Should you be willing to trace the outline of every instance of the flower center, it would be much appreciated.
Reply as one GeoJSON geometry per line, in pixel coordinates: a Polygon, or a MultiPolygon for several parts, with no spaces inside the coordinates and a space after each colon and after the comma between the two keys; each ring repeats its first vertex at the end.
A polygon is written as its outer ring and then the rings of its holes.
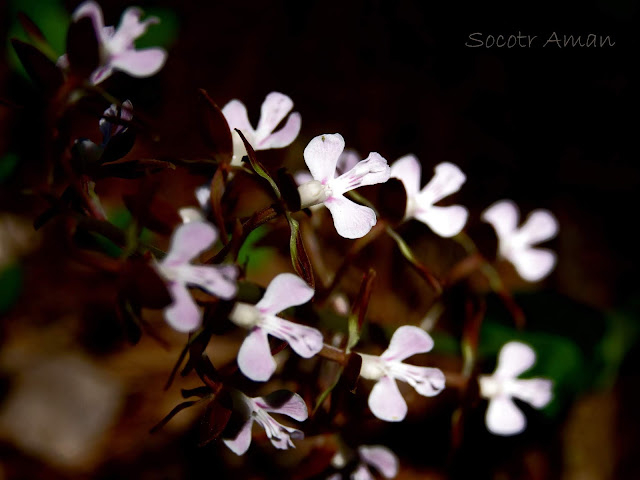
{"type": "Polygon", "coordinates": [[[301,199],[301,208],[303,209],[322,203],[332,195],[332,189],[327,185],[323,185],[319,180],[312,180],[298,187],[298,191],[301,199]]]}
{"type": "Polygon", "coordinates": [[[387,370],[386,366],[385,361],[378,356],[358,353],[362,358],[362,363],[361,367],[360,376],[366,379],[373,380],[378,380],[387,374],[387,370]]]}
{"type": "Polygon", "coordinates": [[[232,322],[241,327],[246,329],[250,329],[257,325],[260,321],[262,316],[259,310],[255,306],[241,302],[237,302],[229,316],[229,318],[232,322]]]}

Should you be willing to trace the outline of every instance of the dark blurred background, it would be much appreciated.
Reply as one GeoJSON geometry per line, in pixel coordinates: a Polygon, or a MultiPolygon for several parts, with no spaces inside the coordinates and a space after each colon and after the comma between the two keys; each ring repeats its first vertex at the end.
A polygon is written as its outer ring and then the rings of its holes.
{"type": "MultiPolygon", "coordinates": [[[[135,108],[152,118],[160,139],[140,139],[140,151],[156,157],[191,158],[207,152],[198,129],[198,88],[205,88],[220,107],[234,97],[243,100],[255,125],[263,98],[273,90],[289,94],[303,118],[300,137],[284,152],[264,152],[267,165],[283,163],[293,172],[303,167],[302,151],[310,139],[322,133],[341,133],[349,146],[364,155],[375,150],[390,161],[413,152],[423,163],[423,184],[431,177],[433,167],[444,160],[458,164],[469,178],[455,199],[470,209],[469,234],[481,228],[480,212],[496,200],[511,197],[524,213],[543,206],[558,216],[562,232],[550,245],[558,254],[560,264],[542,288],[518,285],[528,292],[548,292],[549,301],[532,301],[540,313],[538,326],[569,336],[587,357],[600,347],[610,361],[601,371],[581,374],[603,380],[575,396],[549,424],[554,434],[537,431],[509,442],[472,431],[455,468],[444,469],[446,451],[421,423],[379,432],[375,440],[392,445],[404,463],[399,478],[540,478],[577,479],[638,478],[637,356],[640,303],[637,192],[640,185],[639,148],[636,139],[640,126],[637,66],[639,59],[638,2],[630,0],[549,3],[539,2],[479,3],[400,1],[175,2],[158,0],[138,3],[146,12],[163,18],[142,40],[145,45],[164,45],[170,54],[163,70],[153,79],[133,79],[116,74],[102,86],[118,98],[131,98],[135,108]],[[468,48],[469,34],[537,36],[530,48],[468,48]],[[616,45],[593,48],[542,46],[554,31],[558,35],[609,36],[616,45]]],[[[90,275],[58,261],[29,227],[42,205],[20,194],[26,186],[42,181],[45,111],[32,85],[19,70],[8,43],[0,67],[1,97],[16,105],[0,104],[1,186],[3,291],[17,290],[5,310],[3,367],[9,392],[15,370],[34,367],[24,351],[43,352],[39,340],[49,346],[64,323],[51,320],[104,304],[99,276],[88,300],[45,293],[61,277],[67,293],[90,275]],[[48,331],[48,341],[28,329],[16,333],[13,324],[24,319],[48,331]]],[[[150,340],[143,349],[113,348],[104,363],[114,379],[112,414],[108,439],[78,460],[56,461],[57,451],[28,447],[8,433],[0,450],[0,478],[195,478],[199,470],[215,476],[220,465],[233,460],[218,447],[194,448],[187,420],[171,429],[173,437],[149,438],[146,433],[154,416],[168,412],[180,395],[164,396],[153,412],[139,418],[151,394],[145,389],[131,393],[132,376],[122,380],[121,369],[137,364],[141,375],[155,375],[160,386],[181,346],[177,338],[169,355],[150,340]],[[148,366],[150,350],[163,360],[148,366]],[[120,400],[119,388],[128,388],[128,401],[120,400]]],[[[0,27],[5,37],[19,35],[15,12],[25,9],[62,54],[68,16],[79,2],[15,1],[0,2],[0,27]]],[[[117,24],[127,1],[102,2],[106,25],[117,24]]],[[[171,187],[192,202],[191,187],[202,182],[205,176],[171,187]]],[[[95,126],[89,121],[78,128],[97,138],[95,126]]],[[[96,330],[85,334],[101,338],[114,332],[96,330]]],[[[446,431],[447,417],[436,424],[446,431]]],[[[97,355],[84,336],[86,350],[97,355]]]]}

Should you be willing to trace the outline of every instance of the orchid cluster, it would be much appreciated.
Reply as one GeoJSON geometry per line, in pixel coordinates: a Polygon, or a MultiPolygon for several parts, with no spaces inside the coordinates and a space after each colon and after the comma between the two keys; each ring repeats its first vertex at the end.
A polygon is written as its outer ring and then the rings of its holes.
{"type": "MultiPolygon", "coordinates": [[[[225,126],[227,149],[215,158],[215,177],[194,193],[200,207],[181,205],[180,214],[165,234],[172,233],[166,252],[137,240],[125,245],[120,261],[149,266],[154,280],[168,297],[162,306],[146,304],[124,294],[119,300],[131,311],[141,313],[143,307],[161,309],[170,328],[189,337],[184,353],[189,356],[189,364],[206,381],[200,396],[227,413],[215,434],[235,455],[244,455],[251,447],[254,423],[260,426],[275,449],[293,449],[305,436],[301,423],[313,420],[318,411],[333,415],[340,401],[333,389],[342,388],[356,398],[365,390],[370,418],[385,422],[404,422],[416,402],[425,405],[447,388],[460,388],[467,393],[474,381],[487,402],[486,430],[502,436],[521,434],[528,420],[514,402],[514,398],[542,409],[553,399],[552,382],[544,378],[517,378],[535,364],[536,352],[526,343],[511,341],[502,346],[494,374],[479,374],[478,364],[462,373],[447,371],[437,355],[423,356],[435,348],[434,336],[427,329],[396,318],[394,331],[385,331],[388,344],[382,345],[365,334],[368,302],[375,275],[367,272],[350,310],[331,312],[344,320],[344,331],[336,336],[332,326],[321,319],[331,294],[348,295],[339,291],[343,267],[327,283],[315,276],[311,242],[317,242],[318,218],[331,222],[338,236],[353,241],[354,249],[344,256],[346,266],[360,250],[386,231],[397,243],[406,259],[428,282],[420,287],[435,289],[436,303],[449,284],[431,272],[402,237],[401,225],[416,220],[445,241],[467,246],[471,240],[464,231],[471,216],[470,209],[453,202],[451,197],[462,189],[468,178],[457,165],[446,161],[434,165],[432,177],[423,183],[423,163],[410,153],[390,163],[379,152],[371,152],[364,158],[348,148],[341,133],[316,134],[304,147],[303,159],[308,171],[296,172],[295,183],[272,178],[255,152],[285,148],[297,141],[302,128],[301,114],[293,111],[293,100],[279,91],[266,95],[256,128],[250,122],[246,106],[236,98],[220,109],[212,103],[207,106],[225,126]],[[237,253],[254,229],[277,219],[286,219],[291,231],[289,247],[293,270],[272,274],[269,282],[251,283],[237,253]],[[220,200],[243,174],[267,181],[276,203],[245,218],[235,218],[220,200]],[[214,325],[223,325],[242,336],[233,365],[218,369],[209,362],[205,350],[214,336],[214,325]],[[401,183],[406,201],[401,218],[389,219],[380,213],[379,203],[366,197],[374,190],[382,191],[391,178],[401,183]],[[288,381],[286,366],[292,363],[301,371],[313,372],[326,361],[339,365],[338,379],[322,393],[311,374],[302,382],[288,381]],[[285,416],[297,422],[293,427],[279,422],[271,414],[285,416]],[[262,292],[259,300],[242,290],[248,285],[262,292]],[[271,388],[273,379],[300,392],[271,388]]],[[[74,23],[89,19],[99,48],[99,65],[88,74],[87,84],[97,86],[118,70],[138,78],[157,74],[165,64],[168,53],[161,48],[135,49],[134,41],[159,20],[153,16],[143,20],[140,8],[127,7],[117,28],[105,25],[99,5],[89,0],[78,7],[72,16],[74,23]]],[[[525,281],[540,282],[553,271],[557,261],[554,251],[536,246],[558,235],[558,222],[549,210],[534,210],[520,227],[518,206],[510,200],[501,200],[486,208],[479,218],[493,227],[497,238],[497,260],[507,260],[525,281]]],[[[104,158],[111,142],[128,132],[134,119],[133,104],[128,100],[106,108],[98,125],[103,139],[99,146],[87,139],[76,139],[75,155],[96,167],[78,172],[87,178],[125,156],[104,158]]],[[[399,472],[399,459],[385,445],[361,446],[350,448],[352,460],[348,469],[344,453],[337,451],[327,470],[327,478],[371,479],[376,473],[391,479],[399,472]]],[[[82,210],[105,224],[90,190],[79,196],[87,203],[82,210]]],[[[73,55],[60,55],[57,65],[66,76],[73,69],[73,55]]],[[[158,220],[150,208],[136,204],[137,221],[158,220]]],[[[492,260],[482,257],[473,272],[493,270],[492,260]]],[[[135,175],[153,176],[148,167],[135,175]]],[[[98,233],[113,233],[113,224],[98,233]]]]}

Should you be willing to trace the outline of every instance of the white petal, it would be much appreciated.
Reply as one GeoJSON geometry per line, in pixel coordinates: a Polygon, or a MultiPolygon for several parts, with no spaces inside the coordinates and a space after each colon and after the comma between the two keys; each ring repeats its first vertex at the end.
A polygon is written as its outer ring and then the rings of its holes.
{"type": "Polygon", "coordinates": [[[330,197],[324,202],[326,207],[330,210],[338,234],[345,238],[353,239],[362,237],[367,234],[376,223],[377,219],[375,213],[371,208],[360,205],[340,195],[330,197]]]}
{"type": "Polygon", "coordinates": [[[429,226],[436,234],[446,238],[456,235],[464,228],[468,217],[468,212],[466,208],[458,205],[443,207],[431,206],[423,210],[418,206],[413,213],[413,217],[429,226]]]}
{"type": "Polygon", "coordinates": [[[539,209],[532,212],[520,228],[518,234],[523,239],[523,243],[530,245],[546,241],[554,237],[558,232],[558,222],[552,213],[546,210],[539,209]]]}
{"type": "Polygon", "coordinates": [[[255,147],[256,150],[261,150],[279,148],[285,147],[291,144],[295,140],[299,133],[301,128],[301,117],[299,113],[295,112],[289,116],[285,125],[279,130],[258,141],[255,147]]]}
{"type": "Polygon", "coordinates": [[[205,250],[214,243],[218,236],[216,228],[211,224],[204,222],[188,222],[180,225],[174,232],[171,240],[171,244],[167,256],[159,263],[164,266],[173,266],[185,264],[205,250]]]}
{"type": "Polygon", "coordinates": [[[400,179],[404,185],[408,198],[417,195],[420,189],[421,173],[421,164],[415,155],[410,154],[402,157],[395,161],[391,167],[391,177],[400,179]]]}
{"type": "Polygon", "coordinates": [[[304,159],[314,179],[324,183],[334,178],[338,159],[344,149],[345,143],[341,134],[330,134],[320,135],[312,139],[306,147],[304,151],[304,159]]]}
{"type": "Polygon", "coordinates": [[[102,34],[104,27],[104,22],[102,10],[96,2],[90,0],[83,3],[77,7],[72,16],[73,21],[75,22],[84,17],[89,17],[91,20],[97,35],[102,42],[102,34]]]}
{"type": "Polygon", "coordinates": [[[233,134],[237,137],[237,135],[234,131],[236,128],[244,132],[250,132],[254,135],[254,130],[250,123],[246,107],[241,101],[234,99],[229,102],[222,108],[222,112],[233,134]]]}
{"type": "Polygon", "coordinates": [[[511,251],[508,257],[522,278],[530,282],[540,281],[550,273],[554,268],[557,262],[556,254],[552,251],[546,249],[534,248],[525,248],[511,251]]]}
{"type": "Polygon", "coordinates": [[[127,50],[111,57],[110,64],[113,68],[125,72],[134,77],[145,77],[155,75],[163,66],[167,57],[167,52],[161,48],[153,47],[140,50],[127,50]]]}
{"type": "Polygon", "coordinates": [[[267,412],[283,414],[288,416],[298,421],[305,421],[308,417],[308,410],[306,404],[300,395],[291,392],[287,390],[279,390],[269,394],[264,397],[260,397],[255,399],[256,404],[267,412]]]}
{"type": "Polygon", "coordinates": [[[194,266],[192,265],[187,265],[180,269],[180,275],[182,280],[191,285],[199,287],[211,294],[226,300],[230,299],[236,295],[237,291],[236,277],[238,273],[236,267],[229,265],[225,266],[203,265],[194,266]]]}
{"type": "Polygon", "coordinates": [[[256,308],[264,315],[274,315],[292,306],[302,305],[310,300],[314,294],[314,290],[306,284],[306,282],[296,275],[291,273],[282,273],[273,278],[266,290],[261,300],[256,304],[256,308]]]}
{"type": "Polygon", "coordinates": [[[505,242],[515,232],[519,221],[519,210],[516,204],[510,200],[502,200],[493,204],[484,211],[481,216],[482,220],[491,224],[494,228],[498,237],[499,242],[505,242]]]}
{"type": "Polygon", "coordinates": [[[435,168],[435,175],[423,189],[418,196],[417,200],[419,204],[428,204],[432,205],[447,196],[458,191],[462,185],[466,180],[465,174],[454,164],[447,162],[439,163],[435,168]]]}
{"type": "Polygon", "coordinates": [[[368,469],[364,464],[359,464],[355,470],[351,473],[350,478],[352,480],[375,480],[371,473],[368,469]]]}
{"type": "Polygon", "coordinates": [[[155,17],[149,17],[141,22],[142,10],[137,7],[129,7],[124,11],[117,29],[113,35],[109,38],[109,48],[112,53],[117,53],[122,52],[127,49],[134,49],[134,41],[145,33],[150,25],[159,23],[159,18],[155,17]]]}
{"type": "Polygon", "coordinates": [[[243,455],[249,448],[251,443],[253,419],[249,418],[243,425],[238,434],[234,439],[223,439],[224,444],[237,455],[243,455]]]}
{"type": "Polygon", "coordinates": [[[526,427],[526,419],[524,415],[515,404],[508,396],[499,396],[492,399],[489,403],[485,418],[487,428],[492,434],[506,436],[515,435],[523,432],[526,427]]]}
{"type": "Polygon", "coordinates": [[[293,102],[291,98],[279,92],[271,92],[266,97],[261,106],[261,114],[256,131],[256,136],[259,142],[269,136],[279,124],[293,108],[293,102]]]}
{"type": "Polygon", "coordinates": [[[389,448],[378,445],[373,446],[361,446],[358,448],[358,452],[361,458],[368,464],[375,468],[387,479],[393,478],[397,475],[399,466],[398,458],[389,448]]]}
{"type": "Polygon", "coordinates": [[[387,361],[401,361],[415,354],[428,352],[433,348],[434,344],[433,340],[427,332],[420,328],[415,326],[406,325],[398,328],[394,333],[390,341],[389,346],[386,351],[382,353],[381,358],[387,361]]]}
{"type": "Polygon", "coordinates": [[[368,398],[368,404],[373,414],[378,418],[385,421],[394,422],[401,421],[406,417],[407,411],[407,405],[399,390],[395,380],[387,376],[383,376],[374,386],[368,398]]]}
{"type": "Polygon", "coordinates": [[[512,378],[516,377],[530,368],[535,364],[536,359],[536,355],[534,351],[530,346],[520,342],[512,341],[503,346],[499,354],[497,365],[494,376],[502,378],[512,378]]]}
{"type": "Polygon", "coordinates": [[[510,392],[513,397],[518,398],[530,404],[534,407],[539,409],[545,407],[551,400],[553,396],[552,391],[553,384],[551,380],[540,378],[535,378],[531,379],[516,379],[512,381],[510,392]]]}
{"type": "Polygon", "coordinates": [[[167,322],[172,328],[180,332],[190,332],[195,330],[201,326],[201,314],[198,307],[192,298],[188,290],[184,284],[177,282],[172,282],[168,284],[168,290],[174,302],[164,309],[164,315],[167,322]]]}
{"type": "Polygon", "coordinates": [[[254,381],[268,381],[276,368],[276,363],[271,354],[266,332],[257,326],[247,335],[240,348],[237,359],[238,365],[243,374],[254,381]]]}

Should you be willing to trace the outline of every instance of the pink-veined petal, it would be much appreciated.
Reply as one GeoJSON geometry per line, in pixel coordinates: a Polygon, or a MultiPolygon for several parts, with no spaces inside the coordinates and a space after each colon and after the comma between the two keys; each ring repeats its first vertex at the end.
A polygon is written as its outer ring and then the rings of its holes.
{"type": "Polygon", "coordinates": [[[378,445],[372,446],[362,446],[358,448],[358,452],[363,461],[377,469],[385,478],[393,478],[398,474],[399,465],[398,458],[391,450],[386,447],[378,445]]]}
{"type": "Polygon", "coordinates": [[[180,332],[190,332],[195,330],[201,326],[201,313],[185,285],[178,282],[172,282],[168,284],[169,292],[173,300],[172,304],[165,308],[164,313],[165,319],[172,328],[180,332]]]}
{"type": "Polygon", "coordinates": [[[306,284],[306,282],[296,275],[291,273],[282,273],[273,278],[266,290],[261,300],[256,304],[256,308],[262,313],[266,315],[274,315],[292,306],[302,305],[310,300],[314,294],[314,290],[306,284]]]}
{"type": "Polygon", "coordinates": [[[328,182],[331,191],[333,196],[338,196],[361,186],[373,185],[380,183],[384,183],[390,178],[390,168],[384,158],[376,152],[371,152],[367,158],[357,163],[351,170],[328,182]]]}
{"type": "Polygon", "coordinates": [[[240,101],[236,99],[233,99],[222,108],[222,112],[231,130],[235,135],[234,129],[238,129],[244,132],[251,132],[251,136],[254,134],[254,130],[249,120],[246,106],[240,101]]]}
{"type": "Polygon", "coordinates": [[[503,378],[514,378],[529,369],[535,364],[536,358],[535,351],[528,345],[517,341],[513,341],[504,345],[501,350],[498,357],[497,366],[493,376],[503,378]]]}
{"type": "Polygon", "coordinates": [[[360,205],[340,195],[341,196],[332,196],[325,200],[324,204],[331,212],[337,233],[343,237],[351,239],[360,238],[367,234],[376,223],[377,219],[375,213],[371,208],[360,205]]]}
{"type": "Polygon", "coordinates": [[[266,137],[258,141],[255,148],[257,150],[280,148],[288,146],[295,140],[299,133],[301,128],[301,115],[295,112],[290,115],[285,124],[281,129],[266,137]]]}
{"type": "Polygon", "coordinates": [[[418,197],[420,199],[419,203],[427,203],[432,205],[449,195],[458,191],[466,180],[465,174],[454,164],[447,162],[439,163],[435,168],[435,175],[421,191],[418,197]]]}
{"type": "Polygon", "coordinates": [[[305,162],[314,179],[324,183],[334,178],[338,159],[340,155],[344,150],[345,142],[342,136],[337,134],[330,134],[320,135],[312,139],[306,147],[304,151],[304,156],[305,162]]]}
{"type": "Polygon", "coordinates": [[[181,269],[181,279],[187,283],[201,288],[211,294],[223,299],[227,300],[235,296],[237,292],[237,287],[236,280],[238,272],[235,266],[229,265],[224,266],[204,265],[195,266],[193,265],[187,265],[181,269]]]}
{"type": "Polygon", "coordinates": [[[530,404],[534,407],[539,409],[545,407],[552,399],[553,395],[552,390],[553,383],[550,379],[536,378],[530,379],[516,379],[511,382],[510,392],[513,397],[518,398],[530,404]]]}
{"type": "Polygon", "coordinates": [[[299,440],[304,438],[304,434],[301,430],[286,426],[275,422],[279,424],[279,429],[276,436],[269,437],[270,440],[273,446],[278,449],[285,450],[291,448],[296,448],[291,439],[299,440]]]}
{"type": "Polygon", "coordinates": [[[557,234],[559,229],[558,222],[553,214],[547,210],[539,209],[530,213],[530,214],[520,228],[518,234],[526,244],[531,245],[549,240],[557,234]]]}
{"type": "Polygon", "coordinates": [[[167,57],[167,53],[164,49],[155,47],[138,50],[127,50],[119,53],[111,57],[110,62],[111,66],[128,74],[135,77],[145,77],[154,75],[161,69],[165,62],[167,57]]]}
{"type": "Polygon", "coordinates": [[[137,7],[129,7],[123,13],[118,28],[109,40],[109,48],[113,53],[122,52],[128,49],[134,49],[134,40],[143,35],[150,25],[159,23],[160,19],[156,17],[149,17],[141,22],[142,10],[137,7]]]}
{"type": "Polygon", "coordinates": [[[98,38],[102,43],[104,41],[103,34],[104,23],[103,14],[100,6],[95,1],[90,0],[84,2],[76,8],[72,16],[73,21],[75,22],[84,17],[89,17],[91,20],[98,38]]]}
{"type": "Polygon", "coordinates": [[[337,163],[336,172],[336,176],[343,174],[355,167],[361,160],[360,156],[355,150],[351,149],[345,149],[338,159],[337,163]]]}
{"type": "Polygon", "coordinates": [[[400,179],[404,185],[408,198],[417,195],[420,189],[421,175],[421,164],[415,155],[410,154],[402,157],[395,161],[391,166],[391,177],[400,179]]]}
{"type": "Polygon", "coordinates": [[[237,455],[243,455],[249,449],[251,442],[252,436],[252,432],[253,418],[250,417],[243,425],[238,434],[234,439],[223,439],[223,441],[227,447],[237,455]]]}
{"type": "Polygon", "coordinates": [[[402,364],[402,370],[398,369],[397,379],[407,381],[421,396],[431,397],[440,393],[445,387],[446,378],[443,372],[437,368],[416,366],[412,365],[402,364]]]}
{"type": "Polygon", "coordinates": [[[519,434],[526,428],[526,418],[509,396],[501,395],[490,400],[485,418],[487,429],[492,433],[496,435],[507,436],[519,434]]]}
{"type": "Polygon", "coordinates": [[[107,65],[101,66],[94,70],[90,76],[90,80],[91,84],[96,85],[101,82],[108,78],[113,72],[113,67],[109,64],[107,65]]]}
{"type": "Polygon", "coordinates": [[[291,98],[286,95],[279,92],[271,92],[266,97],[261,106],[261,113],[256,132],[257,138],[261,140],[269,136],[274,131],[277,126],[293,108],[293,102],[291,98]]]}
{"type": "Polygon", "coordinates": [[[407,405],[399,390],[395,380],[387,376],[383,376],[375,384],[368,398],[368,404],[373,414],[378,418],[385,421],[394,422],[401,421],[406,417],[407,411],[407,405]]]}
{"type": "Polygon", "coordinates": [[[266,331],[258,327],[254,327],[249,333],[243,342],[238,353],[237,361],[240,369],[245,376],[255,381],[268,381],[276,368],[276,363],[271,354],[266,331]]]}
{"type": "Polygon", "coordinates": [[[311,358],[321,350],[323,346],[323,337],[320,331],[314,328],[298,324],[273,316],[265,316],[262,321],[262,326],[267,333],[288,342],[292,349],[299,355],[304,358],[311,358]]]}
{"type": "Polygon", "coordinates": [[[456,205],[443,207],[435,206],[431,206],[423,210],[418,206],[413,214],[414,218],[424,223],[431,228],[434,232],[442,237],[448,238],[458,234],[464,227],[468,218],[468,210],[462,206],[456,205]]]}
{"type": "Polygon", "coordinates": [[[503,242],[509,238],[515,231],[518,225],[519,219],[519,210],[516,204],[510,200],[503,200],[494,203],[483,212],[481,216],[482,220],[491,224],[494,228],[500,242],[503,242]]]}
{"type": "Polygon", "coordinates": [[[540,281],[550,273],[554,268],[557,262],[557,257],[555,252],[546,249],[536,248],[526,248],[522,249],[517,249],[511,252],[508,258],[514,266],[521,277],[525,280],[531,282],[540,281]]]}
{"type": "Polygon", "coordinates": [[[185,264],[205,250],[214,243],[218,236],[216,228],[211,224],[204,222],[191,222],[180,225],[173,233],[168,255],[159,263],[164,266],[173,266],[185,264]]]}
{"type": "Polygon", "coordinates": [[[306,404],[300,395],[286,390],[277,390],[263,397],[256,398],[255,401],[258,406],[268,412],[286,415],[298,421],[305,421],[308,417],[308,410],[306,404]]]}
{"type": "Polygon", "coordinates": [[[390,341],[389,346],[386,351],[382,353],[381,358],[387,361],[401,361],[415,354],[428,352],[433,348],[434,344],[433,340],[429,334],[424,330],[418,327],[409,325],[405,325],[398,328],[394,333],[390,341]]]}

